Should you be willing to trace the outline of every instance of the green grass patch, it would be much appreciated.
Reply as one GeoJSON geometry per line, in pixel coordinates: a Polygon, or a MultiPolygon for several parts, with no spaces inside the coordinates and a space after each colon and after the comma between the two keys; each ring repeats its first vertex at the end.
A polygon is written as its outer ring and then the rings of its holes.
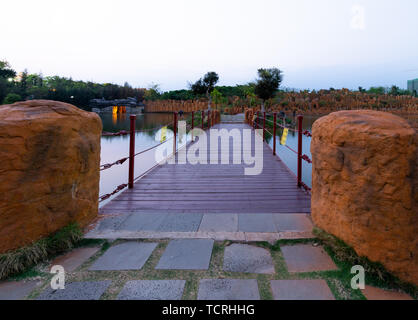
{"type": "Polygon", "coordinates": [[[36,267],[38,266],[34,266],[30,268],[29,268],[23,272],[20,273],[15,275],[15,276],[10,277],[9,280],[14,281],[19,281],[24,280],[30,278],[43,278],[47,276],[47,274],[46,273],[39,270],[40,269],[36,267]]]}
{"type": "MultiPolygon", "coordinates": [[[[223,271],[223,265],[224,249],[234,243],[241,243],[236,241],[215,241],[208,270],[158,270],[156,267],[170,240],[159,240],[151,239],[143,240],[139,242],[155,242],[159,244],[141,270],[101,271],[90,271],[89,267],[112,246],[129,241],[139,241],[139,240],[118,240],[110,242],[102,239],[102,246],[100,250],[74,272],[67,275],[66,282],[111,280],[112,284],[100,299],[116,299],[126,282],[132,280],[164,280],[177,279],[186,281],[182,300],[193,300],[197,299],[199,284],[200,279],[257,279],[261,299],[266,300],[273,299],[270,282],[272,280],[324,279],[337,300],[364,300],[365,298],[360,290],[351,289],[351,280],[354,275],[351,272],[351,267],[361,260],[350,252],[346,245],[336,239],[338,245],[327,242],[325,234],[313,239],[289,240],[280,240],[273,245],[266,242],[254,242],[249,245],[259,246],[269,250],[273,258],[275,269],[275,274],[258,274],[223,271]],[[300,244],[322,245],[324,249],[330,256],[337,266],[338,270],[298,273],[289,273],[280,247],[286,245],[297,245],[300,244]],[[343,254],[344,251],[349,255],[343,254]]],[[[383,280],[378,285],[374,283],[370,274],[366,273],[366,283],[390,289],[399,288],[388,283],[383,280]]],[[[44,288],[49,285],[49,278],[45,277],[45,286],[36,290],[28,298],[35,299],[44,288]]],[[[37,269],[27,271],[27,276],[37,276],[37,269]]],[[[414,292],[402,289],[416,298],[414,292]]]]}
{"type": "Polygon", "coordinates": [[[38,240],[32,244],[0,255],[0,280],[5,278],[22,273],[24,274],[19,277],[24,276],[25,272],[30,273],[29,269],[33,266],[46,260],[58,254],[73,248],[82,238],[82,231],[77,224],[70,224],[48,237],[38,240]]]}
{"type": "Polygon", "coordinates": [[[394,289],[403,291],[411,295],[414,299],[418,299],[418,289],[416,286],[404,282],[386,270],[382,264],[371,261],[365,257],[358,256],[353,248],[349,246],[341,240],[317,228],[313,230],[314,235],[317,236],[318,240],[324,247],[324,248],[341,270],[341,274],[338,278],[342,281],[342,285],[357,293],[360,290],[352,290],[350,283],[353,276],[351,273],[351,268],[356,265],[359,265],[363,267],[366,273],[366,284],[385,289],[394,289]]]}

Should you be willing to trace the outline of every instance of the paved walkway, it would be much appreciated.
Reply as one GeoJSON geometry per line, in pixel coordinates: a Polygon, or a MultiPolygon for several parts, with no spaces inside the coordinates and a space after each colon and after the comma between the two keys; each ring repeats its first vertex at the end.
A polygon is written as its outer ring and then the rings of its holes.
{"type": "Polygon", "coordinates": [[[86,238],[97,239],[177,239],[188,238],[245,241],[265,241],[274,242],[281,239],[294,239],[313,238],[312,232],[313,226],[308,214],[282,214],[278,215],[270,214],[210,214],[188,213],[155,213],[130,213],[111,216],[105,215],[95,224],[93,229],[85,235],[86,238]]]}
{"type": "Polygon", "coordinates": [[[226,123],[241,123],[245,122],[245,114],[244,113],[233,115],[221,114],[221,122],[226,123]]]}
{"type": "MultiPolygon", "coordinates": [[[[270,247],[257,243],[248,244],[225,242],[216,242],[211,239],[177,239],[168,241],[116,241],[110,246],[77,249],[51,262],[44,272],[48,272],[51,266],[59,263],[67,270],[65,290],[52,290],[50,286],[50,278],[47,273],[41,274],[37,280],[6,282],[0,283],[0,299],[77,300],[119,299],[124,300],[191,300],[195,299],[244,300],[272,299],[279,300],[326,300],[360,298],[361,294],[350,291],[349,285],[340,281],[346,277],[322,247],[316,246],[313,241],[302,244],[293,243],[278,247],[270,247]]],[[[363,294],[372,298],[401,299],[410,299],[408,295],[368,287],[363,294]]]]}

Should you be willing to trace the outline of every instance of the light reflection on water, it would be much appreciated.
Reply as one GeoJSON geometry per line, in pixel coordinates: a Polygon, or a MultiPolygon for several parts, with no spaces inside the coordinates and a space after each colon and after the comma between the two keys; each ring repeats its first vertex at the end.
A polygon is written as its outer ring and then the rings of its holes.
{"type": "MultiPolygon", "coordinates": [[[[102,137],[101,142],[101,164],[111,163],[129,155],[129,135],[124,136],[114,136],[102,137]]],[[[100,195],[112,192],[118,185],[127,183],[128,179],[128,161],[120,165],[116,165],[107,170],[101,171],[100,182],[100,195]]],[[[117,132],[123,130],[129,131],[130,120],[128,114],[100,114],[103,125],[103,131],[110,132],[117,132]]],[[[166,114],[147,114],[137,115],[136,124],[136,130],[153,128],[168,124],[173,120],[172,114],[166,114]]],[[[137,132],[135,138],[135,151],[138,152],[156,145],[160,142],[155,137],[158,130],[151,130],[144,132],[137,132]]],[[[276,144],[278,155],[290,169],[296,175],[297,168],[296,155],[285,147],[280,145],[281,130],[277,130],[276,144]]],[[[135,157],[135,177],[139,176],[151,168],[156,164],[154,150],[150,151],[135,157]]],[[[303,181],[309,186],[311,186],[311,173],[312,165],[302,161],[303,165],[302,169],[303,181]]],[[[297,133],[289,131],[287,141],[287,145],[297,151],[297,133]]],[[[314,121],[320,117],[317,116],[305,116],[303,123],[304,130],[310,130],[314,121]]],[[[311,158],[310,147],[310,138],[303,136],[303,153],[307,155],[311,158]]],[[[268,140],[269,145],[273,147],[273,140],[271,136],[268,140]]],[[[167,142],[167,149],[172,145],[172,139],[167,142]]],[[[99,204],[102,206],[107,203],[110,199],[99,204]]],[[[190,142],[190,135],[186,140],[190,142]]],[[[166,137],[169,139],[170,135],[166,137]]]]}
{"type": "MultiPolygon", "coordinates": [[[[137,115],[136,122],[136,130],[141,130],[153,128],[158,128],[144,132],[137,132],[135,135],[135,152],[139,152],[154,146],[160,143],[156,136],[159,129],[162,125],[166,125],[172,122],[173,118],[172,114],[145,114],[137,115]]],[[[101,164],[112,163],[129,155],[129,135],[124,136],[107,136],[101,138],[101,164]]],[[[101,172],[100,179],[100,189],[99,194],[102,195],[112,192],[119,185],[127,183],[128,179],[128,175],[129,161],[125,161],[122,165],[116,165],[108,169],[101,172]]],[[[117,132],[123,130],[129,131],[130,124],[129,115],[125,114],[100,114],[103,125],[103,131],[110,132],[117,132]]],[[[134,173],[134,177],[137,177],[150,169],[157,164],[155,153],[156,149],[146,152],[135,157],[134,173]]],[[[170,132],[168,132],[166,146],[169,151],[172,152],[172,141],[170,132]]],[[[100,203],[100,208],[112,199],[111,198],[100,203]]]]}

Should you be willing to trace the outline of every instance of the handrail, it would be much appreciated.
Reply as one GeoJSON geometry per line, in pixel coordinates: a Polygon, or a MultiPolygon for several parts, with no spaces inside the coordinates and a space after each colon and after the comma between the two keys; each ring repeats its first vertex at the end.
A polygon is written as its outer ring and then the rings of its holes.
{"type": "Polygon", "coordinates": [[[302,153],[302,136],[312,137],[312,133],[307,130],[302,130],[302,124],[303,116],[301,115],[298,116],[298,125],[297,129],[296,129],[277,123],[277,113],[269,114],[263,111],[263,117],[260,116],[260,111],[254,113],[253,123],[254,129],[259,128],[263,129],[263,142],[265,139],[265,132],[267,132],[274,137],[273,146],[273,155],[276,155],[276,126],[298,133],[298,149],[297,151],[285,144],[284,146],[291,151],[297,155],[297,186],[304,189],[308,192],[312,191],[302,180],[302,161],[306,161],[307,163],[312,164],[312,160],[307,155],[302,153]],[[266,121],[273,125],[273,134],[267,129],[265,125],[266,121]],[[265,116],[273,116],[273,122],[265,116]],[[263,126],[257,122],[262,119],[263,123],[263,126]]]}
{"type": "MultiPolygon", "coordinates": [[[[99,203],[107,199],[121,191],[127,187],[132,188],[134,182],[159,165],[159,163],[137,177],[133,177],[134,158],[139,155],[154,149],[171,140],[173,140],[173,155],[174,157],[177,151],[177,112],[173,112],[173,126],[174,136],[163,141],[156,145],[136,153],[134,153],[135,144],[134,143],[135,133],[160,129],[171,124],[169,123],[162,126],[141,130],[135,130],[135,121],[136,117],[135,115],[131,115],[130,131],[123,130],[116,133],[103,132],[102,136],[117,136],[130,134],[130,154],[129,156],[108,164],[104,164],[100,166],[100,171],[106,170],[116,165],[120,165],[129,159],[129,183],[119,185],[115,190],[110,193],[100,196],[99,197],[99,203]]],[[[215,122],[214,115],[211,116],[211,111],[207,109],[208,113],[207,124],[207,129],[214,125],[215,122]]],[[[186,121],[186,148],[187,146],[187,130],[189,129],[194,130],[194,112],[193,110],[191,119],[192,121],[191,125],[187,124],[187,118],[186,121]]],[[[205,110],[202,110],[202,128],[203,130],[204,118],[205,110]]],[[[194,140],[192,136],[192,141],[194,140]]]]}

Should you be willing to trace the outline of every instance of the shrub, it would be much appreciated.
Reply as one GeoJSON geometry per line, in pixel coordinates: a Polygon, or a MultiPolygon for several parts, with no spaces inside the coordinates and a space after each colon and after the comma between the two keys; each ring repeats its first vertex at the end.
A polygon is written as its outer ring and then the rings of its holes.
{"type": "Polygon", "coordinates": [[[77,224],[70,224],[49,237],[41,239],[30,245],[0,255],[0,280],[21,272],[36,264],[44,261],[49,258],[73,248],[75,244],[79,242],[82,238],[82,232],[77,224]]]}
{"type": "Polygon", "coordinates": [[[20,95],[14,93],[10,93],[4,98],[3,103],[4,104],[12,104],[19,101],[22,101],[22,99],[20,95]]]}

